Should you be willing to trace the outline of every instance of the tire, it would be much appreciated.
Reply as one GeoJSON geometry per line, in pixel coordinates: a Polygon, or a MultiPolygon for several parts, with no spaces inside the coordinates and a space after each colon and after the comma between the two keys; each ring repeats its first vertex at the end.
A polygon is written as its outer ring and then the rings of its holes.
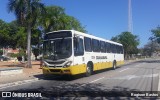
{"type": "Polygon", "coordinates": [[[112,69],[115,70],[116,68],[116,60],[115,62],[114,60],[112,69]]]}
{"type": "Polygon", "coordinates": [[[89,63],[88,62],[86,69],[86,77],[90,76],[91,74],[92,76],[92,65],[89,63]]]}

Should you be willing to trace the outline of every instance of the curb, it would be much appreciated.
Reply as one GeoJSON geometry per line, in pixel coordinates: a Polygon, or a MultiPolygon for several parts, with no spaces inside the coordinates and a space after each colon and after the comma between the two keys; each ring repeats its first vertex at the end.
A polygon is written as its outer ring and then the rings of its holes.
{"type": "Polygon", "coordinates": [[[16,86],[24,84],[29,83],[40,80],[37,78],[33,78],[35,79],[31,79],[19,81],[10,83],[2,84],[0,84],[0,89],[8,88],[9,87],[16,86]]]}
{"type": "Polygon", "coordinates": [[[159,73],[159,77],[158,86],[158,90],[156,91],[160,91],[160,71],[159,73]]]}

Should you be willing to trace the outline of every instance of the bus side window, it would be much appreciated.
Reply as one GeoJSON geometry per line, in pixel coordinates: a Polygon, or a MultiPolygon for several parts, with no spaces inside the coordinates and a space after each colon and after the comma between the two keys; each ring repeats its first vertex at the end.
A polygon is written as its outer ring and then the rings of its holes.
{"type": "Polygon", "coordinates": [[[120,46],[120,51],[122,55],[124,52],[123,46],[120,46]]]}
{"type": "Polygon", "coordinates": [[[119,53],[122,54],[123,53],[122,46],[119,46],[119,53]]]}
{"type": "Polygon", "coordinates": [[[84,55],[84,50],[83,43],[83,39],[78,37],[74,37],[74,54],[75,56],[79,56],[84,55]]]}
{"type": "Polygon", "coordinates": [[[114,49],[115,53],[118,53],[117,46],[118,45],[114,45],[114,46],[115,51],[114,49]]]}
{"type": "Polygon", "coordinates": [[[106,45],[106,52],[109,53],[109,43],[106,42],[105,45],[106,43],[105,47],[106,45]]]}
{"type": "Polygon", "coordinates": [[[119,44],[118,46],[117,44],[117,53],[120,54],[121,53],[120,48],[119,44]]]}
{"type": "Polygon", "coordinates": [[[85,37],[84,38],[85,51],[89,52],[93,52],[92,51],[91,38],[85,37]]]}
{"type": "Polygon", "coordinates": [[[112,53],[112,47],[111,43],[106,42],[106,47],[107,53],[112,53]]]}
{"type": "Polygon", "coordinates": [[[100,44],[101,52],[104,52],[102,53],[106,52],[105,42],[104,41],[100,41],[100,44]]]}
{"type": "Polygon", "coordinates": [[[93,52],[100,52],[100,44],[98,40],[94,39],[92,39],[92,44],[93,52]]]}
{"type": "Polygon", "coordinates": [[[110,53],[114,53],[114,45],[112,44],[110,44],[110,53]]]}

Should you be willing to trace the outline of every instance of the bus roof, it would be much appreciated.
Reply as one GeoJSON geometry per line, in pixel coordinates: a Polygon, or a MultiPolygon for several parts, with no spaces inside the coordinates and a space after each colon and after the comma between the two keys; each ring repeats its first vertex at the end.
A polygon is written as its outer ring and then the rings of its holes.
{"type": "Polygon", "coordinates": [[[85,33],[74,30],[60,30],[56,31],[52,31],[45,34],[49,34],[55,32],[66,31],[70,31],[75,34],[83,36],[88,37],[95,39],[101,40],[106,42],[111,43],[118,45],[121,45],[122,47],[122,44],[109,40],[105,39],[92,35],[85,33]]]}

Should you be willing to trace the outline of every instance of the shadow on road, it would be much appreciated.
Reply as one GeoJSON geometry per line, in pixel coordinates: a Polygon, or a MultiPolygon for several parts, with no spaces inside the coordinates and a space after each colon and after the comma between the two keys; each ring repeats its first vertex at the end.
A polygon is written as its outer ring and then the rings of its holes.
{"type": "MultiPolygon", "coordinates": [[[[112,88],[114,89],[105,89],[105,86],[103,84],[99,83],[95,83],[85,84],[80,83],[70,84],[65,82],[61,84],[53,84],[52,87],[51,87],[47,89],[43,87],[38,88],[34,89],[22,89],[13,91],[11,92],[20,93],[28,92],[26,93],[32,92],[41,93],[43,98],[48,99],[53,99],[51,100],[57,99],[68,100],[72,99],[73,100],[79,100],[83,98],[85,98],[85,100],[101,100],[106,99],[113,100],[117,99],[119,100],[123,98],[123,99],[130,100],[131,98],[139,100],[142,99],[148,99],[146,98],[153,99],[157,99],[157,97],[152,97],[154,98],[148,97],[141,97],[131,96],[131,93],[138,94],[142,94],[146,92],[141,92],[137,90],[131,90],[128,88],[120,87],[116,86],[112,88]]],[[[38,98],[32,98],[32,100],[36,99],[38,98]]],[[[146,93],[150,93],[152,92],[148,92],[146,93]]],[[[47,85],[46,83],[45,85],[47,85]]]]}
{"type": "MultiPolygon", "coordinates": [[[[38,75],[34,75],[34,77],[35,77],[41,80],[41,79],[44,80],[51,80],[64,81],[70,81],[85,77],[86,77],[85,74],[73,75],[75,76],[67,75],[46,75],[40,74],[38,75]]],[[[109,69],[98,70],[98,71],[93,72],[93,75],[99,74],[107,71],[115,71],[111,69],[113,68],[109,68],[109,69]]],[[[118,67],[115,69],[119,69],[121,67],[118,67]]]]}
{"type": "Polygon", "coordinates": [[[78,79],[84,77],[84,75],[82,74],[73,76],[67,75],[48,75],[38,74],[40,75],[35,75],[33,76],[41,80],[50,80],[63,81],[70,81],[78,79]]]}
{"type": "Polygon", "coordinates": [[[152,59],[154,60],[142,60],[136,62],[140,63],[160,63],[160,60],[152,59]]]}

